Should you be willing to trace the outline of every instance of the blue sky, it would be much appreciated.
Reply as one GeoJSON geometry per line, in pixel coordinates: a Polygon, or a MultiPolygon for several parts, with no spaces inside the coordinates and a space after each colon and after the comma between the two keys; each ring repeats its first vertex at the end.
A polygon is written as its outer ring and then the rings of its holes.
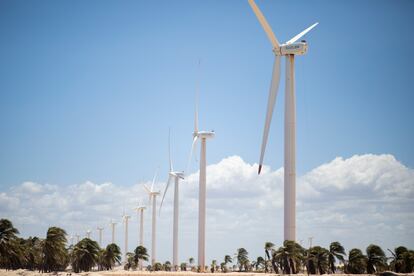
{"type": "MultiPolygon", "coordinates": [[[[258,160],[273,59],[270,44],[246,1],[0,1],[0,191],[6,191],[26,181],[64,186],[91,181],[95,183],[111,182],[121,187],[151,179],[156,169],[160,166],[161,181],[165,181],[168,162],[167,148],[168,128],[172,128],[174,165],[178,169],[185,167],[191,145],[198,60],[201,60],[200,129],[216,130],[216,138],[208,143],[208,163],[215,164],[228,156],[239,155],[246,163],[253,164],[258,160]]],[[[414,3],[410,1],[281,1],[257,0],[280,42],[286,41],[316,21],[321,23],[305,37],[309,44],[309,54],[296,58],[297,128],[297,168],[299,176],[339,156],[348,158],[356,154],[390,154],[410,169],[414,167],[414,129],[412,121],[414,117],[412,85],[414,53],[411,49],[414,39],[412,34],[414,3]]],[[[275,170],[283,166],[283,124],[284,78],[283,74],[264,164],[275,170]]],[[[193,163],[192,172],[196,171],[197,164],[193,163]]]]}

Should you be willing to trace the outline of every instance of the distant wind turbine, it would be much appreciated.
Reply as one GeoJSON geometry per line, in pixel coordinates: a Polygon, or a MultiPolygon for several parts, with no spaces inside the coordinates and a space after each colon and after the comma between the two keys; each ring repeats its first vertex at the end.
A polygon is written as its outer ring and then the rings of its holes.
{"type": "MultiPolygon", "coordinates": [[[[143,246],[144,228],[144,211],[146,208],[147,207],[140,203],[139,203],[137,207],[133,209],[137,211],[137,212],[139,224],[139,245],[142,246],[143,246]]],[[[139,260],[139,268],[142,269],[142,260],[139,260]]]]}
{"type": "Polygon", "coordinates": [[[109,225],[111,226],[112,234],[112,238],[111,243],[114,244],[115,242],[115,227],[117,223],[115,222],[111,219],[110,223],[109,225]]]}
{"type": "Polygon", "coordinates": [[[155,175],[152,182],[151,189],[148,188],[145,184],[143,185],[145,190],[146,190],[149,195],[149,197],[150,205],[152,201],[152,231],[151,260],[151,264],[154,265],[156,261],[156,198],[160,193],[160,191],[158,191],[154,190],[154,185],[157,175],[156,173],[155,175]]]}
{"type": "Polygon", "coordinates": [[[144,211],[146,208],[146,206],[140,203],[139,203],[137,207],[133,209],[137,211],[137,212],[139,224],[139,232],[138,230],[139,244],[141,246],[143,246],[144,228],[144,211]]]}
{"type": "Polygon", "coordinates": [[[131,217],[128,214],[127,216],[124,212],[123,216],[122,216],[125,227],[125,236],[124,253],[124,261],[126,264],[127,260],[128,244],[128,222],[131,217]]]}
{"type": "Polygon", "coordinates": [[[99,227],[98,225],[97,229],[99,234],[99,246],[102,247],[102,232],[104,229],[103,227],[99,227]]]}
{"type": "Polygon", "coordinates": [[[178,257],[178,231],[179,209],[179,179],[184,179],[184,173],[179,171],[174,171],[173,166],[171,155],[171,147],[170,131],[169,134],[169,175],[164,192],[160,206],[160,213],[165,196],[170,184],[172,178],[174,181],[174,199],[173,222],[173,267],[174,271],[178,266],[179,264],[178,257]]]}
{"type": "Polygon", "coordinates": [[[86,232],[86,236],[89,240],[90,239],[91,231],[92,230],[87,230],[86,232]]]}
{"type": "Polygon", "coordinates": [[[284,153],[284,240],[296,240],[296,121],[295,84],[294,61],[295,55],[302,55],[306,54],[308,47],[307,41],[296,42],[303,36],[316,26],[318,23],[312,25],[285,43],[280,45],[271,28],[260,10],[253,0],[248,0],[251,7],[267,35],[272,45],[275,56],[272,78],[268,99],[267,110],[263,135],[259,165],[258,172],[260,174],[267,142],[274,107],[278,91],[280,76],[280,66],[281,56],[286,56],[286,76],[285,99],[284,153]]]}

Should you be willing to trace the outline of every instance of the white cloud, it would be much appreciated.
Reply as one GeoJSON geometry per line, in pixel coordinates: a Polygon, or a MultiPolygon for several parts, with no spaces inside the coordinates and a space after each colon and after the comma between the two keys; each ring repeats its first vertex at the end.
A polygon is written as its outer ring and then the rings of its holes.
{"type": "MultiPolygon", "coordinates": [[[[406,167],[395,159],[392,155],[377,155],[367,154],[353,156],[346,159],[339,157],[310,171],[297,179],[297,226],[298,240],[306,241],[308,236],[314,236],[317,243],[327,246],[330,241],[339,240],[348,247],[363,247],[371,243],[376,243],[386,247],[392,247],[401,244],[414,248],[414,170],[406,167]]],[[[265,241],[272,241],[277,244],[281,244],[283,229],[283,168],[273,170],[265,166],[261,175],[257,175],[257,164],[248,164],[238,156],[231,156],[207,167],[207,240],[207,254],[209,258],[221,259],[226,254],[231,254],[239,247],[246,247],[251,253],[252,257],[262,253],[262,248],[265,241]]],[[[100,184],[87,181],[83,183],[66,186],[25,182],[6,191],[0,192],[0,216],[10,218],[25,236],[33,235],[44,236],[48,226],[56,225],[65,228],[69,234],[79,233],[83,236],[87,229],[95,230],[98,225],[106,226],[104,233],[105,243],[110,239],[108,223],[110,219],[115,219],[119,222],[123,210],[132,215],[132,210],[140,198],[148,200],[141,183],[126,187],[107,182],[100,184]]],[[[198,205],[198,174],[194,173],[181,183],[180,224],[180,254],[183,260],[192,256],[196,258],[198,205]]],[[[170,259],[171,246],[172,188],[164,203],[162,214],[158,218],[158,251],[160,260],[170,259]]],[[[137,244],[137,217],[133,214],[130,229],[130,250],[137,244]]],[[[148,245],[150,228],[149,212],[147,210],[145,221],[146,234],[145,239],[148,245]]],[[[117,242],[122,245],[123,232],[119,223],[117,229],[117,242]]],[[[164,183],[157,183],[157,187],[164,189],[164,183]]]]}

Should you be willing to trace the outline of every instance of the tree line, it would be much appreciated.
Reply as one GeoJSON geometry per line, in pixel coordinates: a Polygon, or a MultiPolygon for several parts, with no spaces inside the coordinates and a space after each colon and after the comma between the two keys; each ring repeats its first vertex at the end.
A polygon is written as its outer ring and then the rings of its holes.
{"type": "MultiPolygon", "coordinates": [[[[254,271],[274,273],[293,274],[301,273],[316,274],[332,274],[339,272],[350,274],[372,274],[387,271],[393,271],[399,273],[411,273],[414,269],[414,250],[409,250],[403,246],[398,247],[393,250],[387,249],[391,253],[391,257],[387,257],[383,249],[379,245],[372,244],[367,247],[364,254],[360,249],[354,248],[346,254],[344,247],[338,242],[332,242],[328,248],[324,248],[320,246],[314,246],[307,249],[293,241],[285,241],[282,246],[277,248],[272,242],[266,242],[264,248],[264,258],[260,256],[255,260],[249,261],[247,249],[239,248],[235,255],[235,263],[232,270],[245,271],[254,271]]],[[[217,269],[224,271],[228,270],[227,265],[233,259],[228,255],[226,255],[223,262],[217,269]]],[[[214,265],[217,261],[212,261],[214,265]]]]}
{"type": "MultiPolygon", "coordinates": [[[[372,244],[367,247],[364,254],[361,250],[356,248],[352,249],[346,254],[344,247],[338,242],[332,242],[328,249],[317,245],[307,249],[293,241],[286,241],[278,249],[272,242],[266,242],[264,248],[264,255],[250,261],[247,250],[240,247],[233,256],[225,255],[219,266],[217,260],[213,260],[210,266],[205,268],[213,272],[227,272],[231,271],[294,274],[300,273],[319,274],[334,273],[338,271],[351,274],[372,274],[389,270],[399,273],[411,273],[414,269],[414,251],[401,246],[389,251],[392,257],[387,257],[382,248],[377,245],[372,244]]],[[[110,270],[115,266],[121,264],[121,251],[118,245],[112,243],[101,249],[96,241],[86,238],[73,245],[67,246],[66,231],[58,227],[50,227],[46,234],[46,238],[30,237],[26,239],[18,237],[19,231],[13,226],[12,222],[6,219],[0,219],[0,269],[20,269],[37,270],[43,272],[63,271],[69,269],[75,272],[98,270],[110,270]]],[[[148,260],[147,248],[139,245],[134,251],[126,254],[124,269],[129,270],[143,269],[143,262],[148,260]]],[[[194,266],[194,259],[189,257],[189,265],[185,261],[178,267],[173,268],[170,262],[156,263],[152,266],[147,266],[146,270],[157,271],[186,270],[200,271],[200,267],[194,266]]]]}
{"type": "MultiPolygon", "coordinates": [[[[118,245],[113,243],[106,246],[106,248],[100,248],[97,242],[86,237],[74,245],[67,246],[66,231],[58,227],[50,227],[47,232],[45,240],[34,236],[26,239],[18,237],[19,231],[13,226],[12,222],[6,219],[0,219],[0,268],[7,269],[20,269],[37,270],[43,272],[63,271],[69,268],[75,272],[85,271],[89,271],[96,267],[99,270],[109,270],[121,262],[121,251],[118,245]]],[[[133,258],[133,262],[137,264],[139,260],[148,260],[148,255],[144,247],[140,246],[136,248],[133,258]]]]}

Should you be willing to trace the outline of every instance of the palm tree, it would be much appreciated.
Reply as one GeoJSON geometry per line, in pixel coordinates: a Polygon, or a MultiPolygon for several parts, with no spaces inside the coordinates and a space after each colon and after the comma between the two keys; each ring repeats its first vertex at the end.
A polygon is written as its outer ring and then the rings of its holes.
{"type": "Polygon", "coordinates": [[[107,246],[103,252],[102,257],[102,262],[101,264],[103,269],[110,270],[116,265],[114,264],[120,264],[121,262],[121,251],[118,245],[112,243],[108,245],[107,246]]]}
{"type": "Polygon", "coordinates": [[[187,263],[184,262],[180,264],[180,270],[182,271],[186,271],[187,269],[187,263]]]}
{"type": "Polygon", "coordinates": [[[12,222],[7,219],[0,219],[0,266],[4,268],[11,268],[10,265],[10,257],[15,251],[15,250],[12,246],[12,241],[16,239],[19,232],[13,225],[12,222]]]}
{"type": "Polygon", "coordinates": [[[363,254],[361,250],[359,249],[353,248],[355,249],[351,249],[348,255],[348,262],[346,266],[346,273],[357,274],[361,274],[365,273],[367,265],[367,257],[363,254]]]}
{"type": "Polygon", "coordinates": [[[74,272],[78,273],[81,271],[89,271],[97,264],[99,252],[100,249],[98,243],[88,238],[85,238],[74,246],[72,254],[72,267],[74,272]]]}
{"type": "Polygon", "coordinates": [[[126,261],[124,267],[125,270],[128,270],[132,268],[132,269],[136,269],[137,266],[135,260],[135,254],[131,252],[127,252],[126,255],[126,261]]]}
{"type": "Polygon", "coordinates": [[[47,232],[47,235],[44,243],[43,252],[44,257],[43,264],[43,272],[49,272],[56,271],[65,269],[68,263],[68,256],[66,246],[66,233],[63,229],[56,227],[50,227],[47,232]]]}
{"type": "Polygon", "coordinates": [[[386,259],[384,251],[377,245],[372,244],[367,247],[366,251],[367,255],[367,273],[372,274],[376,273],[375,272],[383,270],[386,266],[386,259]]]}
{"type": "Polygon", "coordinates": [[[332,242],[329,247],[329,258],[328,256],[329,262],[330,271],[333,275],[334,274],[336,270],[335,263],[336,259],[337,259],[343,263],[344,263],[344,256],[346,255],[344,247],[338,242],[336,241],[337,242],[332,242]]]}
{"type": "Polygon", "coordinates": [[[266,267],[266,263],[264,258],[260,256],[258,257],[257,258],[257,259],[255,263],[255,267],[256,271],[258,271],[260,267],[266,267]]]}
{"type": "MultiPolygon", "coordinates": [[[[139,246],[134,250],[135,256],[134,255],[135,265],[139,264],[138,263],[142,264],[143,260],[144,261],[148,261],[149,256],[147,250],[144,246],[139,246]]],[[[140,268],[142,268],[142,265],[141,266],[140,264],[140,268]]]]}
{"type": "Polygon", "coordinates": [[[211,271],[213,274],[216,270],[217,266],[217,261],[216,260],[212,260],[211,267],[211,271]]]}
{"type": "Polygon", "coordinates": [[[242,271],[243,267],[246,272],[248,268],[247,267],[249,262],[248,258],[248,254],[247,250],[243,248],[239,248],[238,250],[237,248],[236,259],[237,257],[237,262],[239,265],[239,271],[242,271]]]}
{"type": "Polygon", "coordinates": [[[30,270],[34,270],[36,269],[41,270],[42,265],[43,253],[42,254],[43,246],[43,241],[37,237],[30,237],[24,241],[24,259],[26,260],[26,264],[25,268],[30,270]]]}
{"type": "Polygon", "coordinates": [[[271,258],[271,250],[273,249],[274,245],[272,242],[266,242],[265,245],[264,250],[265,248],[265,272],[266,274],[268,270],[266,258],[267,256],[267,260],[270,260],[271,258]]]}
{"type": "Polygon", "coordinates": [[[167,271],[171,271],[172,265],[170,261],[166,261],[162,266],[163,267],[162,270],[167,271]]]}
{"type": "Polygon", "coordinates": [[[295,274],[301,269],[299,269],[302,263],[304,258],[304,253],[305,251],[297,242],[285,240],[282,246],[272,252],[272,264],[276,273],[277,269],[277,263],[285,274],[295,274]]]}
{"type": "Polygon", "coordinates": [[[194,266],[193,267],[194,262],[194,258],[192,257],[190,257],[189,260],[189,262],[191,270],[193,270],[194,266]]]}
{"type": "Polygon", "coordinates": [[[310,248],[308,252],[308,264],[309,268],[308,269],[309,273],[314,274],[314,270],[316,270],[321,274],[326,274],[327,271],[329,266],[329,260],[328,262],[329,252],[331,252],[326,249],[319,246],[315,246],[311,248],[310,248]]]}
{"type": "Polygon", "coordinates": [[[392,255],[390,265],[390,269],[398,273],[409,273],[413,272],[414,264],[414,251],[410,250],[403,246],[400,246],[396,248],[395,247],[394,252],[389,249],[387,250],[390,251],[392,255]]]}
{"type": "Polygon", "coordinates": [[[232,263],[232,257],[229,255],[225,255],[224,260],[224,262],[227,266],[228,263],[232,263]]]}
{"type": "Polygon", "coordinates": [[[162,269],[162,264],[158,262],[154,263],[154,264],[152,268],[153,271],[161,271],[162,269]]]}
{"type": "Polygon", "coordinates": [[[25,254],[26,245],[25,244],[25,240],[21,238],[17,237],[15,238],[10,240],[9,242],[9,246],[10,250],[6,256],[5,255],[6,264],[6,268],[9,269],[16,269],[23,268],[27,266],[27,260],[25,254]]]}
{"type": "Polygon", "coordinates": [[[228,270],[227,265],[228,263],[232,263],[232,257],[229,255],[225,255],[224,260],[225,261],[221,264],[224,264],[224,269],[222,266],[222,270],[225,272],[229,271],[228,270]]]}

